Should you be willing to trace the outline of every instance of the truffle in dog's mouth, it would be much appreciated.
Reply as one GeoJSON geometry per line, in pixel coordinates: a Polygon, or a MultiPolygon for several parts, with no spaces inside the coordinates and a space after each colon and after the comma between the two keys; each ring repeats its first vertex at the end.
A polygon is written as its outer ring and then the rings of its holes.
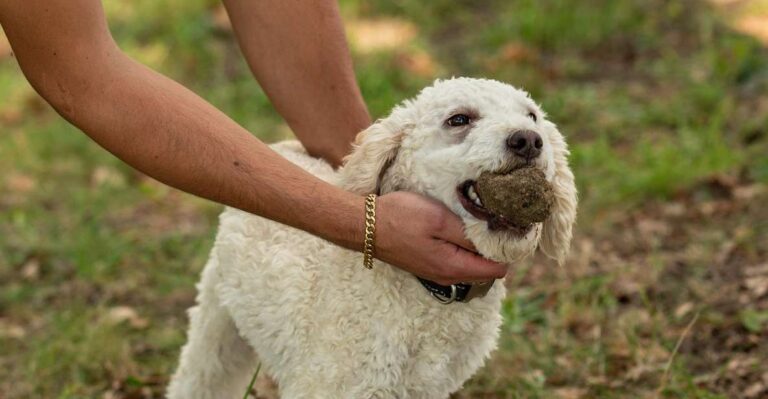
{"type": "Polygon", "coordinates": [[[468,180],[457,186],[457,193],[462,206],[473,216],[488,223],[488,228],[493,231],[504,230],[511,232],[519,237],[526,235],[532,228],[534,224],[542,222],[549,216],[554,199],[553,192],[542,171],[536,168],[528,167],[515,170],[506,174],[487,172],[482,173],[477,180],[468,180]]]}

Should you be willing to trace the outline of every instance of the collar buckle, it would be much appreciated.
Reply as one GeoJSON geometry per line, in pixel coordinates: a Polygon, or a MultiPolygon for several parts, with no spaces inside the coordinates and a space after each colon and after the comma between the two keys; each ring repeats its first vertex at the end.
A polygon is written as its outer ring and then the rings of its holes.
{"type": "Polygon", "coordinates": [[[458,290],[455,284],[450,285],[451,292],[449,297],[445,297],[435,291],[430,291],[431,295],[440,303],[446,305],[452,303],[456,301],[458,290]]]}
{"type": "Polygon", "coordinates": [[[444,286],[428,280],[416,277],[422,285],[431,295],[435,299],[442,304],[449,304],[455,302],[468,302],[472,299],[485,296],[493,286],[494,280],[474,283],[461,283],[444,286]]]}

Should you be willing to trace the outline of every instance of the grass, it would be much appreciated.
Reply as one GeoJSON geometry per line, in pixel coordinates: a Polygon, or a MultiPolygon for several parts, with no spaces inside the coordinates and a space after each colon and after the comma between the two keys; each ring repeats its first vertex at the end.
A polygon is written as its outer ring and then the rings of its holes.
{"type": "MultiPolygon", "coordinates": [[[[518,266],[508,280],[511,290],[502,310],[505,320],[498,352],[456,398],[714,398],[767,396],[768,300],[762,287],[768,285],[768,230],[766,209],[768,174],[768,53],[765,42],[738,31],[738,17],[767,15],[765,0],[749,1],[735,9],[686,0],[572,2],[563,0],[485,1],[341,0],[342,11],[349,26],[381,21],[415,32],[410,39],[372,47],[352,45],[359,83],[373,115],[380,116],[437,77],[464,75],[497,78],[528,89],[568,137],[581,197],[581,214],[573,252],[566,267],[558,269],[540,259],[518,266]]],[[[0,398],[159,397],[176,361],[187,322],[184,310],[194,302],[194,283],[210,248],[220,206],[166,188],[119,162],[57,116],[26,84],[12,56],[0,58],[0,398]]],[[[128,3],[105,0],[112,31],[122,48],[137,59],[187,85],[266,142],[291,136],[248,71],[227,28],[218,20],[219,4],[209,0],[141,0],[128,3]]],[[[350,28],[353,43],[367,43],[357,33],[350,28]]]]}
{"type": "Polygon", "coordinates": [[[253,392],[253,388],[257,378],[258,378],[261,368],[261,364],[259,363],[249,383],[247,388],[244,393],[243,399],[248,399],[248,396],[253,392]]]}

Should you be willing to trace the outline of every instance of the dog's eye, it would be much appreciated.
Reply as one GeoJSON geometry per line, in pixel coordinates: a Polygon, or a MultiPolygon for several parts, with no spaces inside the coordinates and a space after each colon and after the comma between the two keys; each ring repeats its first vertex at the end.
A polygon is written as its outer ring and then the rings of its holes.
{"type": "Polygon", "coordinates": [[[537,117],[535,113],[531,112],[529,112],[527,116],[535,122],[537,122],[537,117]]]}
{"type": "Polygon", "coordinates": [[[446,122],[447,125],[453,127],[459,126],[463,126],[468,124],[471,122],[471,118],[468,116],[464,114],[458,114],[451,116],[446,122]]]}

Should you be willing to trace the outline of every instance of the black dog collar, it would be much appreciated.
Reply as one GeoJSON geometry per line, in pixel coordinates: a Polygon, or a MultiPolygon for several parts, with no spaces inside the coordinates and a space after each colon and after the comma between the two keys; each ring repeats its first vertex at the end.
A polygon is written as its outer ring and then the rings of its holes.
{"type": "Polygon", "coordinates": [[[495,280],[483,282],[473,283],[462,283],[446,286],[438,284],[429,280],[417,277],[419,281],[431,294],[435,299],[444,304],[449,304],[455,301],[462,302],[468,302],[473,298],[485,296],[492,286],[495,280]]]}

